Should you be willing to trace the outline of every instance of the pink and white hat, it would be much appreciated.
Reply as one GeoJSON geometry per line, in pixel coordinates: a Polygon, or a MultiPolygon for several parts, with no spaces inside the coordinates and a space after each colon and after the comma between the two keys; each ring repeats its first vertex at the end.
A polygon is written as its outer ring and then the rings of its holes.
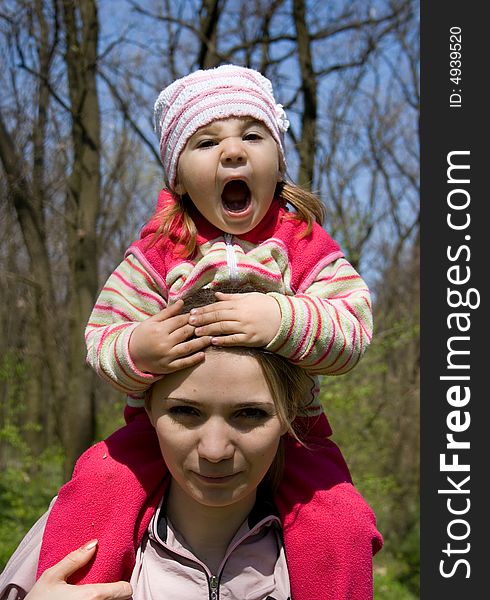
{"type": "Polygon", "coordinates": [[[190,137],[200,128],[218,119],[234,117],[251,117],[265,124],[278,146],[285,165],[283,137],[289,126],[283,107],[275,102],[271,81],[255,70],[233,65],[223,65],[216,68],[205,70],[199,70],[175,81],[167,87],[159,94],[154,107],[154,126],[160,142],[160,155],[163,166],[166,185],[170,190],[174,189],[179,157],[190,137]]]}

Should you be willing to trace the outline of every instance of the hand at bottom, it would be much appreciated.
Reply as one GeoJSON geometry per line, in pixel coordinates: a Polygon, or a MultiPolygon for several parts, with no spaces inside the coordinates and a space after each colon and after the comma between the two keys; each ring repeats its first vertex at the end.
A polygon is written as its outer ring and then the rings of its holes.
{"type": "Polygon", "coordinates": [[[79,569],[89,562],[95,552],[98,541],[94,540],[72,552],[55,565],[45,571],[25,598],[25,600],[129,600],[132,595],[131,585],[127,582],[122,581],[111,583],[76,585],[67,584],[67,579],[79,569]]]}

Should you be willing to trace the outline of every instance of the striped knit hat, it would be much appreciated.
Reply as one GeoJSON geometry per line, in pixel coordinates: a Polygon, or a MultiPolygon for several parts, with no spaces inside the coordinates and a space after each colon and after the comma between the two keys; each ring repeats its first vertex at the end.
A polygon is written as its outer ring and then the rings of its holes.
{"type": "Polygon", "coordinates": [[[275,101],[271,82],[255,70],[233,65],[224,65],[213,69],[199,70],[175,81],[163,90],[157,98],[154,108],[154,126],[160,142],[160,155],[164,170],[165,181],[169,190],[174,189],[179,157],[190,137],[200,128],[218,119],[234,117],[251,117],[261,122],[266,126],[277,143],[284,163],[283,135],[290,125],[282,106],[275,101]]]}

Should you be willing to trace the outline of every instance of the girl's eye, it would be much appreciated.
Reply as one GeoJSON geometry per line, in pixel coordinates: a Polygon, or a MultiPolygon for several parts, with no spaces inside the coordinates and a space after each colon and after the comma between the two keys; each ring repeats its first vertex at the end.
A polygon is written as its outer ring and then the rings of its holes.
{"type": "Polygon", "coordinates": [[[254,141],[262,139],[262,137],[257,133],[253,132],[249,132],[243,136],[243,139],[247,141],[254,141]]]}
{"type": "Polygon", "coordinates": [[[204,139],[200,141],[199,141],[196,146],[198,148],[206,148],[211,147],[215,145],[215,141],[211,139],[204,139]]]}

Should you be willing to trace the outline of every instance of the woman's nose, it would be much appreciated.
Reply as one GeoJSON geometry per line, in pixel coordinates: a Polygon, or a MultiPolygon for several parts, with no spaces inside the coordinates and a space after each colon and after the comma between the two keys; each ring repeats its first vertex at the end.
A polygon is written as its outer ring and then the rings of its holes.
{"type": "Polygon", "coordinates": [[[243,142],[241,139],[234,137],[230,137],[222,141],[222,145],[223,147],[221,157],[222,163],[226,164],[243,163],[246,161],[246,150],[243,142]]]}
{"type": "Polygon", "coordinates": [[[234,446],[230,434],[228,425],[224,422],[212,419],[204,424],[201,429],[198,450],[199,457],[210,462],[218,462],[232,458],[234,453],[234,446]]]}

